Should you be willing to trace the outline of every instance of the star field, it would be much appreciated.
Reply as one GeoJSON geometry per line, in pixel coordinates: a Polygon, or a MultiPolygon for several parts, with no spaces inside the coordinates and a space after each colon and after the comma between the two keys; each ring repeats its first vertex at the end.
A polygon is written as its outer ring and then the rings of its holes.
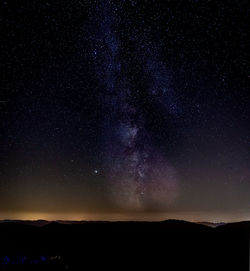
{"type": "Polygon", "coordinates": [[[249,25],[248,20],[250,9],[248,1],[225,3],[213,1],[158,1],[154,0],[120,1],[52,1],[25,3],[6,1],[0,3],[0,15],[2,32],[1,47],[0,132],[1,143],[0,156],[0,211],[13,218],[17,213],[86,214],[134,214],[164,213],[164,217],[196,212],[197,216],[207,214],[207,220],[212,219],[214,214],[223,213],[223,219],[227,219],[227,213],[231,217],[249,217],[250,165],[249,139],[250,123],[250,91],[249,25]]]}

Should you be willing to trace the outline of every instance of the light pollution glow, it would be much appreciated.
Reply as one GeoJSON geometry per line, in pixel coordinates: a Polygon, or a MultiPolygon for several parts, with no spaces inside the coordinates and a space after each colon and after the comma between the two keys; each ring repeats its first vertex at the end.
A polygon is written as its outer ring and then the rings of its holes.
{"type": "Polygon", "coordinates": [[[169,219],[173,219],[184,220],[192,222],[199,222],[203,221],[216,223],[219,222],[233,222],[246,220],[250,220],[250,216],[246,209],[241,212],[233,213],[191,212],[169,213],[133,213],[129,214],[115,213],[104,213],[100,214],[94,213],[89,214],[77,213],[63,213],[41,212],[20,212],[16,213],[12,212],[5,212],[0,214],[0,220],[44,220],[53,221],[57,220],[78,221],[161,221],[169,219]]]}

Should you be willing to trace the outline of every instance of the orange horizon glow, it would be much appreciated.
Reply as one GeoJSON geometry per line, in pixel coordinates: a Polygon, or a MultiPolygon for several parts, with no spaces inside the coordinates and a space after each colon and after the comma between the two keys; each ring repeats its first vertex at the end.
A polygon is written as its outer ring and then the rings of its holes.
{"type": "Polygon", "coordinates": [[[250,215],[246,213],[237,214],[207,213],[194,212],[176,213],[131,213],[133,214],[125,213],[100,213],[102,214],[94,213],[84,213],[67,213],[33,212],[19,212],[17,213],[11,212],[0,213],[0,220],[42,220],[53,221],[57,220],[80,221],[161,221],[169,219],[185,220],[192,222],[233,222],[246,220],[250,220],[250,215]]]}

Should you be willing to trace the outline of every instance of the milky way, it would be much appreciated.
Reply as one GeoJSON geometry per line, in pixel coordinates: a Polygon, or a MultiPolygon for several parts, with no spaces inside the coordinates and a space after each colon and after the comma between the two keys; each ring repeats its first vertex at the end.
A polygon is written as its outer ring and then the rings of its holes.
{"type": "MultiPolygon", "coordinates": [[[[95,19],[99,28],[95,35],[94,50],[95,60],[98,64],[96,68],[101,83],[104,89],[101,101],[107,107],[104,121],[105,147],[106,173],[110,182],[111,195],[116,205],[129,210],[142,210],[166,207],[174,201],[178,194],[178,180],[176,171],[162,151],[154,143],[154,135],[147,130],[147,112],[143,111],[146,104],[150,105],[153,100],[158,106],[163,108],[162,119],[166,115],[178,115],[179,108],[175,94],[169,83],[169,77],[165,64],[158,60],[159,49],[157,45],[147,46],[152,42],[148,36],[141,40],[137,39],[134,44],[135,49],[128,51],[121,46],[122,42],[115,30],[119,21],[116,6],[103,3],[98,6],[95,19]],[[137,85],[136,78],[144,79],[145,85],[137,85]]],[[[133,40],[132,34],[127,38],[133,40]]]]}
{"type": "Polygon", "coordinates": [[[0,1],[2,36],[0,107],[0,212],[2,218],[18,216],[31,218],[30,211],[37,219],[42,214],[54,213],[57,219],[62,212],[68,217],[72,214],[85,214],[100,220],[108,213],[112,218],[122,215],[129,219],[149,216],[166,219],[178,214],[178,218],[192,218],[196,211],[200,216],[199,220],[222,216],[222,220],[228,215],[237,219],[242,215],[249,220],[250,162],[249,142],[250,126],[250,71],[249,30],[249,0],[221,1],[113,0],[91,0],[53,1],[0,1]]]}

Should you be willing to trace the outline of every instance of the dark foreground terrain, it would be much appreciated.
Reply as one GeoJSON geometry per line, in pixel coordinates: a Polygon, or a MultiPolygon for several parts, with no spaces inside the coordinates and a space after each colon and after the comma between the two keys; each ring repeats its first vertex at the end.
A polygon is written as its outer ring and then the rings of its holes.
{"type": "Polygon", "coordinates": [[[169,220],[161,222],[89,222],[68,224],[55,222],[48,223],[44,221],[34,222],[0,222],[0,270],[16,269],[31,270],[147,270],[249,270],[249,242],[250,222],[242,222],[222,225],[214,227],[182,221],[169,220]]]}

